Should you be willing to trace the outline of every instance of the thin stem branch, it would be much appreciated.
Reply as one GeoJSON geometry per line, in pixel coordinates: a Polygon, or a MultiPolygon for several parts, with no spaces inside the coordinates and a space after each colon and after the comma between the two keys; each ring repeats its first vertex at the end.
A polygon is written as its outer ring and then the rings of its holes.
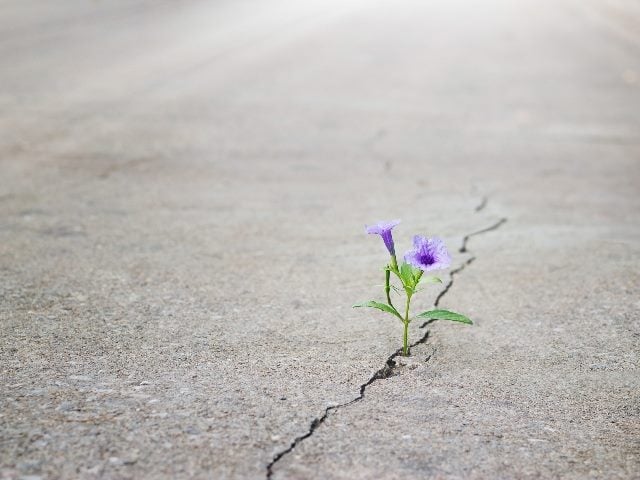
{"type": "Polygon", "coordinates": [[[390,295],[390,291],[391,287],[390,282],[390,277],[391,271],[397,272],[398,268],[397,261],[395,254],[392,254],[390,263],[385,271],[385,290],[387,302],[391,307],[395,308],[392,303],[390,295]]]}
{"type": "Polygon", "coordinates": [[[390,295],[390,288],[391,290],[390,283],[390,271],[387,267],[387,269],[385,269],[385,289],[386,297],[388,305],[393,306],[390,295]]]}

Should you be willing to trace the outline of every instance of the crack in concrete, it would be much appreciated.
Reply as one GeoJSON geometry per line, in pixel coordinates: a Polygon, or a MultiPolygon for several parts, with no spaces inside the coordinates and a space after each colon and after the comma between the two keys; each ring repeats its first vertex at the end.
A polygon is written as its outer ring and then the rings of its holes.
{"type": "MultiPolygon", "coordinates": [[[[314,418],[307,432],[295,438],[287,448],[276,454],[266,468],[266,480],[272,479],[275,464],[295,449],[297,445],[313,435],[317,428],[321,426],[329,416],[332,411],[352,405],[364,399],[367,387],[378,380],[382,380],[395,375],[394,371],[397,366],[395,360],[402,352],[402,348],[400,348],[387,358],[384,366],[376,371],[365,383],[360,386],[359,395],[350,401],[337,405],[327,407],[322,416],[314,418]]],[[[457,252],[461,253],[468,253],[467,244],[471,237],[486,233],[497,229],[506,222],[507,218],[501,218],[499,221],[486,228],[471,233],[464,236],[461,246],[457,252]]],[[[462,271],[475,260],[476,256],[472,256],[459,267],[450,272],[450,280],[437,297],[433,305],[437,307],[440,301],[453,285],[455,276],[462,271]]],[[[428,329],[420,339],[410,345],[409,349],[426,342],[429,336],[428,329]]],[[[477,213],[486,207],[488,201],[487,197],[483,197],[480,204],[474,209],[477,213]]],[[[419,328],[423,329],[436,319],[430,319],[422,324],[419,328]]],[[[435,354],[435,349],[425,360],[426,364],[435,354]]]]}
{"type": "Polygon", "coordinates": [[[481,201],[475,209],[475,212],[479,212],[483,210],[486,206],[488,202],[488,198],[489,197],[485,196],[483,197],[482,197],[481,201]]]}
{"type": "MultiPolygon", "coordinates": [[[[439,306],[440,300],[443,298],[453,285],[455,276],[464,270],[465,268],[476,260],[476,256],[472,256],[468,259],[457,268],[450,271],[450,279],[443,290],[439,294],[434,302],[434,306],[439,306]]],[[[507,222],[507,219],[503,217],[498,221],[490,226],[472,233],[465,235],[463,238],[462,244],[458,251],[460,253],[468,253],[467,245],[471,237],[486,233],[497,229],[502,225],[507,222]]],[[[420,328],[424,328],[431,321],[426,321],[420,328]]],[[[479,206],[486,205],[486,201],[485,201],[479,206]]],[[[475,211],[478,211],[477,207],[475,211]]]]}
{"type": "Polygon", "coordinates": [[[498,221],[490,226],[467,235],[463,239],[462,245],[458,252],[462,253],[467,253],[467,243],[471,237],[486,233],[492,231],[496,230],[502,225],[507,222],[507,218],[503,217],[498,221]]]}
{"type": "MultiPolygon", "coordinates": [[[[402,354],[402,348],[400,348],[387,358],[384,366],[376,371],[369,379],[369,380],[360,386],[359,395],[350,401],[337,405],[331,406],[326,408],[324,414],[320,417],[316,417],[311,423],[309,429],[306,433],[295,438],[288,448],[278,453],[267,466],[267,472],[266,479],[272,478],[274,465],[283,457],[295,449],[296,446],[314,433],[317,428],[326,420],[331,412],[340,408],[347,407],[364,399],[366,388],[376,381],[388,378],[395,375],[394,372],[396,365],[395,358],[402,354]]],[[[409,349],[426,342],[430,332],[426,331],[420,339],[410,345],[409,349]]],[[[427,361],[431,358],[431,354],[426,360],[427,361]]]]}

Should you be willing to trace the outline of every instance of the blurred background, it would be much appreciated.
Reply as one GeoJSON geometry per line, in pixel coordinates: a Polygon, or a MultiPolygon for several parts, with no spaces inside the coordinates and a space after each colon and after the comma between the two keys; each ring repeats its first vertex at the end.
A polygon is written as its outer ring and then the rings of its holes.
{"type": "MultiPolygon", "coordinates": [[[[0,27],[2,143],[5,173],[24,166],[9,157],[28,154],[42,165],[73,170],[73,175],[105,176],[120,171],[134,175],[150,169],[157,173],[175,168],[183,175],[215,171],[217,189],[243,178],[280,184],[279,170],[287,170],[294,178],[311,174],[340,186],[340,167],[348,164],[374,175],[412,176],[415,158],[443,167],[465,184],[487,182],[488,188],[500,188],[493,180],[496,169],[521,175],[531,168],[531,152],[539,138],[560,140],[582,138],[595,144],[636,139],[638,128],[637,101],[640,77],[637,55],[639,6],[631,0],[539,2],[473,2],[303,1],[115,1],[15,2],[4,0],[0,27]]],[[[562,171],[576,159],[564,158],[548,167],[562,171]]]]}

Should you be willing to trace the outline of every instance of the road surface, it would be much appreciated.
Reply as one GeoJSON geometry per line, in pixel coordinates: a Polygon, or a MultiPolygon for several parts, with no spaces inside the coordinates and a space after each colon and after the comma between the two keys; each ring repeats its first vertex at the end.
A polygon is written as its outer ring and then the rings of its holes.
{"type": "Polygon", "coordinates": [[[634,1],[363,1],[228,0],[47,2],[3,0],[0,9],[0,478],[107,478],[326,479],[487,478],[637,478],[640,465],[640,9],[634,1]],[[411,324],[412,357],[393,356],[401,342],[401,325],[376,311],[351,310],[352,303],[380,297],[385,251],[379,239],[364,235],[364,223],[401,217],[394,234],[400,253],[408,249],[412,234],[442,235],[453,254],[453,268],[418,298],[415,308],[437,305],[469,314],[476,325],[411,324]]]}

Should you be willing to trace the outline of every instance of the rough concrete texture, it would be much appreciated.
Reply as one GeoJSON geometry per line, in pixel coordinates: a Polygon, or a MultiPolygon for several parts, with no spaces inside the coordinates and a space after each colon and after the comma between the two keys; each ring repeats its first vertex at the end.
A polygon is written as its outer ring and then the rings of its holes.
{"type": "MultiPolygon", "coordinates": [[[[633,1],[371,1],[185,1],[45,2],[3,1],[0,28],[0,478],[365,478],[638,478],[640,470],[640,241],[640,10],[633,1]],[[378,313],[349,308],[356,301],[379,297],[385,253],[379,239],[363,235],[363,222],[402,217],[395,238],[402,252],[414,233],[441,234],[454,252],[454,263],[437,304],[470,314],[476,326],[412,323],[412,357],[390,359],[401,343],[401,324],[378,313]]],[[[416,309],[430,307],[442,291],[434,287],[417,299],[416,309]]]]}

